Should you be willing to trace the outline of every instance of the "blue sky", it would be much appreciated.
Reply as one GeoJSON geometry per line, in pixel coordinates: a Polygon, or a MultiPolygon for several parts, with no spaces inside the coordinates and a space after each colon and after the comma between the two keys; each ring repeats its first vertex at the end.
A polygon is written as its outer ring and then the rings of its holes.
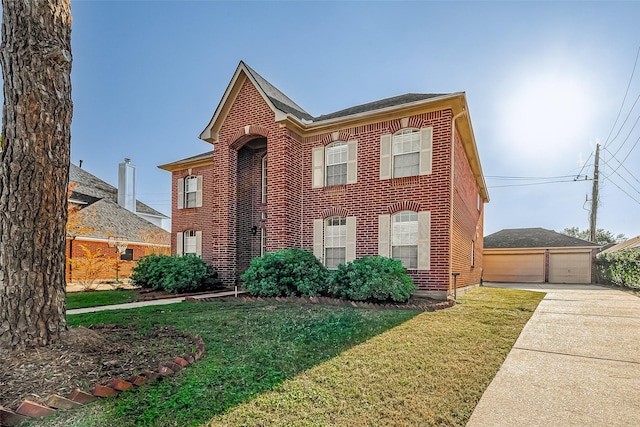
{"type": "Polygon", "coordinates": [[[170,175],[156,166],[210,150],[212,146],[196,138],[210,118],[241,59],[314,116],[407,92],[433,93],[466,91],[479,152],[492,201],[486,206],[485,235],[505,228],[542,227],[559,231],[570,226],[589,227],[584,196],[591,191],[591,181],[574,182],[570,175],[592,175],[595,140],[606,141],[612,129],[620,134],[604,150],[603,179],[598,226],[631,237],[640,233],[640,146],[632,149],[640,136],[640,129],[632,126],[640,116],[640,105],[630,108],[640,93],[640,65],[632,81],[617,127],[613,127],[627,89],[640,43],[640,2],[377,2],[104,1],[72,0],[73,95],[72,161],[110,183],[117,184],[117,165],[127,156],[137,167],[137,198],[170,215],[170,175]],[[493,177],[560,177],[541,180],[499,179],[493,177]],[[526,185],[543,181],[569,181],[540,185],[526,185]]]}

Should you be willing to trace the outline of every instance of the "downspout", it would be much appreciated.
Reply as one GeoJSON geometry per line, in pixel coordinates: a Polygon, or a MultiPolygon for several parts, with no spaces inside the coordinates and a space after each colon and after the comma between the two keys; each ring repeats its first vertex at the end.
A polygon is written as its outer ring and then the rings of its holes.
{"type": "Polygon", "coordinates": [[[301,185],[300,208],[300,226],[299,230],[300,238],[300,249],[303,249],[303,242],[304,220],[304,190],[305,186],[304,177],[304,146],[300,140],[300,150],[301,154],[300,158],[301,166],[301,185]]]}
{"type": "Polygon", "coordinates": [[[450,177],[450,195],[449,240],[449,282],[447,295],[450,291],[452,286],[452,277],[453,270],[452,266],[453,258],[453,219],[454,197],[454,179],[455,149],[455,144],[456,120],[467,113],[467,111],[464,107],[461,112],[453,116],[452,120],[451,135],[451,154],[450,177]]]}

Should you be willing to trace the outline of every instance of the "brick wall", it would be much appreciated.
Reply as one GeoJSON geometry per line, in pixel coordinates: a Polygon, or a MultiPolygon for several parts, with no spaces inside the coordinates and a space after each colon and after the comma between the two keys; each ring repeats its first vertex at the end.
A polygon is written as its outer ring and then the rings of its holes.
{"type": "MultiPolygon", "coordinates": [[[[479,280],[482,263],[482,211],[477,211],[477,188],[460,141],[456,140],[455,190],[453,200],[453,225],[451,225],[451,109],[415,115],[408,118],[410,128],[433,127],[433,159],[431,175],[380,180],[380,135],[397,132],[402,126],[400,119],[341,129],[337,141],[358,140],[357,183],[334,187],[312,188],[312,148],[329,145],[335,139],[334,132],[303,138],[274,122],[274,114],[249,80],[245,80],[222,124],[214,152],[214,165],[194,169],[191,174],[203,176],[203,207],[178,210],[174,205],[172,219],[172,247],[175,248],[176,232],[192,229],[203,231],[202,259],[216,267],[227,285],[234,284],[251,259],[260,254],[260,227],[266,228],[268,252],[289,247],[313,248],[313,220],[327,217],[337,211],[356,218],[356,256],[378,255],[378,215],[394,213],[408,205],[431,212],[431,270],[409,272],[420,289],[427,291],[448,291],[450,283],[451,259],[454,269],[462,272],[461,285],[475,283],[479,280]],[[265,138],[268,163],[268,188],[266,205],[261,202],[261,159],[265,152],[258,141],[265,138]],[[476,239],[475,267],[471,268],[470,241],[476,239]],[[258,230],[253,237],[249,229],[255,225],[258,230]],[[452,229],[454,250],[450,253],[452,229]]],[[[188,175],[187,171],[173,172],[173,201],[177,196],[177,180],[188,175]]]]}
{"type": "Polygon", "coordinates": [[[475,181],[465,152],[458,134],[456,133],[455,145],[454,188],[453,218],[452,271],[461,273],[456,280],[459,288],[479,283],[482,271],[483,225],[483,203],[480,204],[480,209],[478,209],[478,198],[479,190],[475,181]],[[475,242],[474,247],[473,262],[472,266],[472,241],[475,242]]]}
{"type": "MultiPolygon", "coordinates": [[[[99,274],[97,278],[102,280],[115,279],[116,275],[115,267],[117,258],[116,249],[108,246],[108,242],[101,241],[85,240],[78,238],[71,242],[68,238],[66,242],[66,258],[77,259],[85,258],[85,253],[81,245],[84,245],[94,255],[99,249],[103,256],[108,259],[112,267],[99,274]],[[71,257],[71,249],[73,252],[71,257]]],[[[171,248],[165,247],[154,247],[150,246],[129,244],[127,249],[133,249],[133,261],[127,261],[119,260],[118,264],[119,268],[118,276],[121,278],[129,277],[132,273],[132,269],[136,264],[136,260],[151,253],[161,253],[168,254],[171,248]]],[[[74,273],[71,265],[67,261],[66,270],[66,280],[74,282],[82,277],[81,273],[74,273]]]]}

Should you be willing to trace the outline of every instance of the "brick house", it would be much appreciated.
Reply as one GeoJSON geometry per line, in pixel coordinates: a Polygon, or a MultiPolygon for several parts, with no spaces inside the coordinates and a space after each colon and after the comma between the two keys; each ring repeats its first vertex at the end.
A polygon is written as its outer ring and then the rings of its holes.
{"type": "Polygon", "coordinates": [[[212,118],[199,137],[214,146],[215,151],[159,166],[172,173],[172,252],[177,253],[196,253],[217,268],[226,284],[235,284],[253,258],[266,252],[295,246],[311,251],[330,268],[362,256],[373,255],[390,256],[402,260],[421,293],[444,299],[452,285],[452,272],[459,272],[458,286],[477,284],[482,274],[483,206],[488,197],[464,93],[442,94],[407,94],[353,107],[330,114],[313,117],[244,63],[240,62],[212,118]]]}
{"type": "Polygon", "coordinates": [[[70,164],[69,179],[71,190],[69,197],[69,207],[75,211],[67,225],[66,254],[67,259],[66,278],[68,282],[81,281],[87,274],[78,267],[73,268],[72,260],[86,259],[85,249],[94,254],[99,250],[109,261],[110,266],[97,274],[97,278],[102,280],[115,278],[117,273],[120,278],[129,276],[137,258],[153,253],[170,253],[170,233],[158,226],[166,216],[145,204],[135,198],[135,167],[127,161],[119,165],[120,172],[118,189],[74,164],[70,164]],[[127,239],[127,247],[124,253],[119,254],[116,248],[109,246],[115,237],[127,239]]]}

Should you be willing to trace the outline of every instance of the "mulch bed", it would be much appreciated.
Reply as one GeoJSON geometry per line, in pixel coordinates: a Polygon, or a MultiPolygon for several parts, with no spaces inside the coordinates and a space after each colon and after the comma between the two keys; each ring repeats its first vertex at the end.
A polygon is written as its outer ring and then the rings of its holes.
{"type": "Polygon", "coordinates": [[[89,392],[94,384],[107,385],[113,377],[125,378],[148,369],[157,369],[158,365],[172,360],[178,355],[192,351],[194,343],[193,337],[186,333],[180,332],[171,327],[157,326],[152,330],[142,335],[135,326],[98,325],[98,326],[70,328],[56,344],[42,348],[30,348],[1,354],[3,361],[0,365],[0,406],[14,410],[25,398],[42,404],[52,393],[65,396],[77,388],[89,392]]]}

